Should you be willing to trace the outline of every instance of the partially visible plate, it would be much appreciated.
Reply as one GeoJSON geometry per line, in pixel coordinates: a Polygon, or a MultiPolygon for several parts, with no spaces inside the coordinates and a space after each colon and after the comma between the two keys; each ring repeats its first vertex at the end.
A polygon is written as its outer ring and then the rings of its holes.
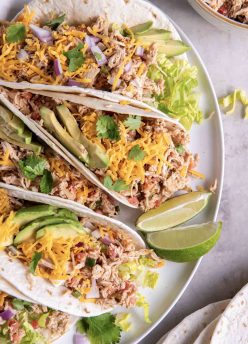
{"type": "MultiPolygon", "coordinates": [[[[208,206],[193,222],[204,222],[216,220],[219,206],[222,189],[224,168],[224,146],[223,131],[220,113],[215,93],[207,71],[195,48],[180,28],[172,21],[179,33],[183,41],[190,45],[192,49],[187,55],[191,64],[197,66],[199,71],[199,92],[201,95],[201,107],[205,113],[215,112],[215,114],[200,125],[193,126],[191,133],[191,150],[196,153],[199,153],[201,159],[198,168],[199,171],[205,174],[206,178],[205,185],[207,187],[217,179],[218,181],[218,189],[211,199],[208,206]]],[[[156,290],[145,290],[141,292],[147,297],[150,307],[150,311],[152,324],[146,324],[143,320],[143,315],[142,310],[136,309],[132,311],[132,320],[133,326],[130,332],[123,334],[121,344],[137,343],[153,330],[166,315],[170,312],[186,289],[200,264],[200,260],[196,262],[179,264],[170,262],[160,271],[160,278],[156,290]]],[[[0,1],[0,19],[12,18],[23,6],[28,1],[22,0],[0,1]]],[[[122,205],[120,219],[133,227],[137,216],[137,212],[122,205]]],[[[66,344],[73,343],[73,329],[68,334],[56,342],[56,344],[66,344]]],[[[167,17],[160,10],[154,7],[155,11],[159,11],[161,15],[167,17]]],[[[196,186],[202,182],[195,182],[196,186]]]]}

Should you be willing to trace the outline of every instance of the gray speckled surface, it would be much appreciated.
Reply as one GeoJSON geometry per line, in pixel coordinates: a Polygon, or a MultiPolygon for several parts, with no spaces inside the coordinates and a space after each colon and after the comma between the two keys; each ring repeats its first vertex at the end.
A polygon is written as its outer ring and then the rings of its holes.
{"type": "MultiPolygon", "coordinates": [[[[232,297],[248,280],[248,266],[247,262],[248,244],[248,174],[247,170],[248,160],[248,121],[243,120],[238,109],[234,115],[222,117],[224,126],[226,155],[226,162],[224,188],[219,216],[224,222],[223,234],[220,241],[213,251],[204,258],[193,280],[184,294],[173,310],[155,330],[144,340],[141,344],[154,344],[165,333],[173,327],[186,316],[199,308],[212,302],[232,297]]],[[[152,2],[158,6],[170,16],[185,32],[198,50],[209,72],[218,96],[224,95],[235,88],[245,88],[248,92],[248,75],[247,71],[248,45],[248,38],[241,38],[236,34],[230,34],[220,31],[209,24],[193,10],[186,0],[153,0],[152,2]]]]}

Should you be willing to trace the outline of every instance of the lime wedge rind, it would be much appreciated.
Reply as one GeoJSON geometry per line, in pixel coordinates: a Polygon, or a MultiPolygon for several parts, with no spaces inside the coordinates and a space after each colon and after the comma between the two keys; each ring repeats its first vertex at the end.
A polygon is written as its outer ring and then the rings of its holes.
{"type": "MultiPolygon", "coordinates": [[[[169,249],[168,247],[165,249],[160,246],[159,248],[157,244],[154,244],[153,237],[162,233],[163,232],[151,233],[147,235],[147,242],[149,246],[153,248],[156,253],[161,257],[167,260],[181,263],[185,262],[189,262],[197,260],[201,257],[209,252],[215,245],[219,239],[221,234],[222,228],[222,222],[217,222],[215,223],[207,223],[199,225],[199,231],[204,226],[215,226],[216,230],[210,235],[208,239],[201,242],[195,245],[180,249],[169,249]]],[[[194,226],[190,226],[186,227],[180,227],[189,232],[190,232],[190,228],[194,226]]],[[[177,227],[175,230],[175,236],[177,227]]],[[[170,229],[172,230],[168,230],[171,231],[174,229],[170,229]]]]}
{"type": "Polygon", "coordinates": [[[140,231],[149,233],[150,232],[159,231],[174,227],[179,225],[191,219],[200,213],[206,206],[211,195],[211,193],[207,192],[192,192],[187,194],[186,194],[175,197],[165,202],[161,206],[146,213],[141,215],[138,219],[136,225],[140,231]]]}

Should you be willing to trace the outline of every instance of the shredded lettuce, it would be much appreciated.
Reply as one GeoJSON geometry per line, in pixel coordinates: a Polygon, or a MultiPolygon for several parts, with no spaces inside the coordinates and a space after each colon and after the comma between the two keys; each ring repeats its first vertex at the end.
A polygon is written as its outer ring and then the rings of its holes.
{"type": "Polygon", "coordinates": [[[236,106],[237,102],[240,101],[245,108],[243,119],[248,119],[248,98],[245,91],[240,89],[235,89],[234,92],[224,97],[220,98],[219,99],[219,105],[222,106],[225,113],[227,115],[234,113],[236,106]]]}
{"type": "Polygon", "coordinates": [[[137,280],[144,271],[144,266],[137,264],[139,263],[133,262],[127,262],[129,263],[124,263],[120,265],[118,270],[119,272],[120,277],[124,279],[125,280],[137,280]]]}
{"type": "Polygon", "coordinates": [[[22,328],[23,328],[25,332],[25,336],[22,339],[20,343],[21,344],[47,344],[48,342],[43,338],[41,334],[40,334],[36,331],[33,328],[27,321],[24,321],[22,324],[22,328]]]}
{"type": "Polygon", "coordinates": [[[154,97],[156,101],[155,105],[162,111],[173,118],[177,118],[186,129],[189,131],[194,121],[199,124],[203,119],[203,115],[199,107],[199,99],[198,95],[195,91],[198,85],[197,74],[198,72],[196,67],[190,65],[187,61],[179,59],[175,60],[168,59],[165,55],[158,55],[157,65],[150,66],[148,73],[148,77],[154,81],[164,79],[164,92],[161,94],[154,97]]]}
{"type": "Polygon", "coordinates": [[[120,327],[122,331],[127,332],[131,329],[132,325],[130,321],[130,313],[120,313],[116,315],[116,317],[115,324],[119,327],[120,327]]]}
{"type": "Polygon", "coordinates": [[[159,275],[159,273],[150,271],[146,271],[146,273],[143,281],[143,285],[144,289],[146,287],[153,289],[156,287],[158,281],[159,275]]]}
{"type": "Polygon", "coordinates": [[[144,296],[138,293],[137,295],[138,297],[136,302],[136,306],[138,307],[142,307],[144,311],[144,319],[146,323],[151,323],[152,321],[150,319],[149,315],[149,311],[150,307],[148,302],[147,301],[144,296]]]}
{"type": "Polygon", "coordinates": [[[141,256],[139,259],[139,264],[142,265],[152,268],[156,268],[158,264],[154,259],[146,257],[147,256],[141,256]]]}

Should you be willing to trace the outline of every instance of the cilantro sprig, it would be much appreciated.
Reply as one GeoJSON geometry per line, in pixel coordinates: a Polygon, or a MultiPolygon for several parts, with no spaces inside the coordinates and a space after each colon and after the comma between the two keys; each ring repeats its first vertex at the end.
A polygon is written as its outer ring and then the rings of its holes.
{"type": "Polygon", "coordinates": [[[85,59],[84,55],[81,50],[84,46],[84,44],[83,43],[79,43],[76,47],[66,52],[63,52],[64,56],[66,56],[68,60],[69,64],[68,70],[71,72],[73,72],[80,68],[83,64],[85,59]]]}
{"type": "Polygon", "coordinates": [[[124,122],[125,127],[126,127],[131,130],[136,130],[140,128],[141,124],[141,117],[139,116],[135,116],[129,115],[127,119],[124,122]]]}
{"type": "Polygon", "coordinates": [[[24,176],[30,180],[34,180],[37,176],[42,176],[46,167],[46,160],[38,156],[34,155],[30,155],[24,159],[19,161],[19,166],[24,176]]]}
{"type": "Polygon", "coordinates": [[[107,115],[103,115],[99,117],[96,124],[97,136],[101,138],[109,138],[107,139],[118,141],[120,138],[120,134],[118,126],[115,120],[112,116],[107,115]]]}
{"type": "Polygon", "coordinates": [[[128,159],[131,160],[138,161],[142,161],[146,155],[146,154],[141,148],[138,144],[134,146],[133,146],[129,152],[128,155],[128,159]]]}
{"type": "Polygon", "coordinates": [[[77,327],[77,331],[83,334],[85,333],[89,339],[91,344],[115,344],[119,343],[121,334],[121,329],[115,322],[116,320],[116,316],[110,313],[106,313],[98,316],[83,318],[78,321],[76,327],[77,327]]]}
{"type": "Polygon", "coordinates": [[[104,181],[103,183],[105,187],[111,190],[118,192],[126,190],[130,189],[129,188],[129,187],[124,181],[120,179],[114,182],[110,176],[105,176],[104,181]]]}
{"type": "Polygon", "coordinates": [[[40,252],[35,252],[32,257],[31,263],[30,263],[29,267],[29,271],[33,274],[35,274],[36,269],[38,265],[38,264],[42,257],[42,253],[40,252]]]}
{"type": "Polygon", "coordinates": [[[56,30],[59,26],[60,25],[64,22],[65,18],[65,14],[62,15],[49,21],[44,24],[49,27],[53,30],[56,30]]]}
{"type": "Polygon", "coordinates": [[[53,180],[51,172],[46,169],[45,170],[40,182],[40,190],[42,193],[49,194],[51,192],[53,185],[53,180]]]}
{"type": "Polygon", "coordinates": [[[6,33],[6,39],[8,43],[15,43],[20,42],[24,40],[26,36],[26,29],[24,24],[20,23],[16,23],[16,24],[11,25],[7,28],[6,33]]]}
{"type": "Polygon", "coordinates": [[[24,176],[28,179],[32,181],[33,181],[38,177],[42,177],[40,181],[40,191],[43,193],[49,194],[51,192],[53,185],[53,180],[51,172],[46,169],[47,162],[44,158],[37,156],[33,154],[29,156],[24,159],[19,161],[19,166],[24,176]]]}

